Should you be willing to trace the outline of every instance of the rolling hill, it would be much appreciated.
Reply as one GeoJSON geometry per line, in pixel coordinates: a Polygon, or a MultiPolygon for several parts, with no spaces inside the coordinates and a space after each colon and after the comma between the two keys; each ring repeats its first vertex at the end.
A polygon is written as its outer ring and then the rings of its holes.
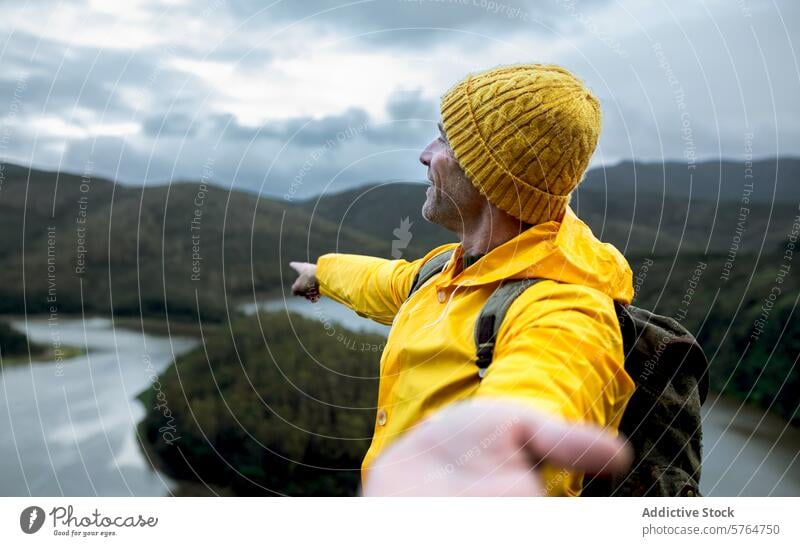
{"type": "Polygon", "coordinates": [[[379,253],[379,245],[369,237],[321,220],[317,221],[313,238],[308,235],[309,217],[303,210],[244,192],[232,191],[200,181],[138,188],[116,184],[108,180],[5,165],[0,204],[0,257],[5,265],[0,271],[0,313],[50,312],[52,306],[61,312],[137,315],[165,316],[222,320],[233,302],[256,294],[278,295],[293,271],[287,266],[290,259],[316,258],[320,253],[339,250],[379,253]]]}

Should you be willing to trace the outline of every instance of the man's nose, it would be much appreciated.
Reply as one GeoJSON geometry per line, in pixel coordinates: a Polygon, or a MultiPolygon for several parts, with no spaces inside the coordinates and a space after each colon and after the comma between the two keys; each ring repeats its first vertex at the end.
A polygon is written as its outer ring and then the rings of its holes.
{"type": "Polygon", "coordinates": [[[432,153],[428,145],[421,153],[419,157],[420,162],[427,167],[429,167],[431,162],[432,157],[432,153]]]}

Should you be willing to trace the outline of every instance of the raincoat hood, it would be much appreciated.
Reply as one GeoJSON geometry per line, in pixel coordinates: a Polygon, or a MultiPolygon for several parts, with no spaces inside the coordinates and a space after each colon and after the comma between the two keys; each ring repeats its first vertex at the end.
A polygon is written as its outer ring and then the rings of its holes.
{"type": "MultiPolygon", "coordinates": [[[[504,279],[539,278],[586,286],[596,289],[622,304],[629,304],[633,297],[632,271],[626,259],[616,247],[598,240],[587,225],[568,206],[561,222],[551,221],[533,226],[516,237],[493,249],[473,264],[456,275],[441,275],[436,288],[447,288],[455,286],[473,286],[497,282],[504,279]]],[[[444,271],[452,270],[455,263],[460,263],[464,253],[463,245],[459,244],[453,246],[455,252],[444,271]]]]}

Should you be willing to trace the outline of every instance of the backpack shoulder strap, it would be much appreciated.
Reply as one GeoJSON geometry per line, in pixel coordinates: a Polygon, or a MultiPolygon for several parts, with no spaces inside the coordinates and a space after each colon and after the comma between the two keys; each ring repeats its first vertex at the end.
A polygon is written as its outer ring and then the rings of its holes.
{"type": "Polygon", "coordinates": [[[482,379],[493,359],[496,337],[507,311],[518,296],[527,289],[541,280],[536,278],[508,280],[501,283],[488,298],[481,310],[475,328],[475,341],[477,349],[477,357],[478,375],[482,379]]]}
{"type": "Polygon", "coordinates": [[[431,278],[435,275],[441,272],[449,261],[455,249],[448,249],[434,256],[423,264],[415,277],[408,295],[407,299],[411,297],[415,292],[431,278]]]}

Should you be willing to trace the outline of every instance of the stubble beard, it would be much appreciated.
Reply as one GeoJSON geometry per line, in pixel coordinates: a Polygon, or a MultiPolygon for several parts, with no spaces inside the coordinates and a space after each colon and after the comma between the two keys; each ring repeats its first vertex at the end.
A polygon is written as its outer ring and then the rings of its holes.
{"type": "Polygon", "coordinates": [[[462,215],[452,197],[447,195],[439,188],[432,184],[426,192],[426,199],[422,207],[422,215],[424,219],[431,223],[439,225],[451,231],[456,231],[463,223],[462,215]]]}

